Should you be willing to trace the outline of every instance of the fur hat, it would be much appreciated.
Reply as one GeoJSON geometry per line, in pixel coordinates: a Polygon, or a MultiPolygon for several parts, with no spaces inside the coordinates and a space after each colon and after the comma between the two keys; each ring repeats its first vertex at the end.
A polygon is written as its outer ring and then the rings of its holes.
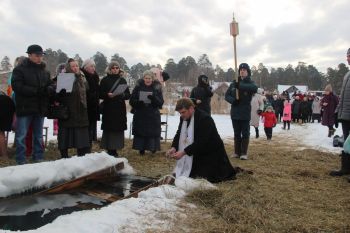
{"type": "Polygon", "coordinates": [[[239,74],[241,69],[246,69],[248,73],[248,76],[251,76],[251,70],[248,64],[246,63],[241,63],[239,66],[238,72],[239,74]]]}
{"type": "Polygon", "coordinates": [[[332,91],[332,87],[329,83],[327,86],[326,84],[325,91],[333,92],[332,91]]]}
{"type": "Polygon", "coordinates": [[[269,110],[274,111],[273,107],[270,105],[268,106],[267,106],[265,111],[269,110]]]}

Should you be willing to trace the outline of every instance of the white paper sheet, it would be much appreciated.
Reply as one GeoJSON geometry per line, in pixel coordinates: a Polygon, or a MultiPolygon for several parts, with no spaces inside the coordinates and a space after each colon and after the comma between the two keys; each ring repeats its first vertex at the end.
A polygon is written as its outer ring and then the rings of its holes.
{"type": "Polygon", "coordinates": [[[128,85],[126,84],[121,84],[113,91],[112,95],[113,94],[114,96],[122,94],[127,89],[128,85]]]}
{"type": "Polygon", "coordinates": [[[75,80],[75,74],[73,73],[60,73],[57,78],[57,85],[56,92],[58,93],[63,89],[65,89],[67,93],[68,93],[72,92],[73,86],[73,84],[75,80]]]}
{"type": "Polygon", "coordinates": [[[139,96],[139,100],[144,102],[145,103],[150,104],[151,102],[151,100],[147,98],[149,97],[147,96],[154,94],[151,92],[140,91],[139,96]]]}

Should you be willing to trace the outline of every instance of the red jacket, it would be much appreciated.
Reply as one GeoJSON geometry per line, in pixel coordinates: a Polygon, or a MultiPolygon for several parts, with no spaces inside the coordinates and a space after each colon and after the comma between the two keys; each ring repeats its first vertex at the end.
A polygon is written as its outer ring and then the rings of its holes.
{"type": "Polygon", "coordinates": [[[266,128],[270,128],[274,127],[277,123],[277,120],[274,112],[264,112],[260,115],[263,117],[264,117],[264,127],[266,128]]]}

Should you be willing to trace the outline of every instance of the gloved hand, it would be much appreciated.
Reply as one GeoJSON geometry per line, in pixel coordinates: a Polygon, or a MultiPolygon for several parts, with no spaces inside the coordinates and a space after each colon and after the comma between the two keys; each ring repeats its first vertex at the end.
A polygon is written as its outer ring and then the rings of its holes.
{"type": "Polygon", "coordinates": [[[152,101],[153,100],[156,98],[152,95],[148,95],[147,98],[152,101]]]}
{"type": "Polygon", "coordinates": [[[335,120],[335,124],[334,124],[337,129],[339,125],[338,114],[339,113],[335,113],[334,116],[335,120]]]}
{"type": "Polygon", "coordinates": [[[66,93],[66,89],[61,89],[59,93],[57,94],[61,97],[63,97],[66,93]]]}
{"type": "Polygon", "coordinates": [[[263,111],[259,109],[258,111],[257,109],[257,113],[259,116],[262,112],[263,111]]]}

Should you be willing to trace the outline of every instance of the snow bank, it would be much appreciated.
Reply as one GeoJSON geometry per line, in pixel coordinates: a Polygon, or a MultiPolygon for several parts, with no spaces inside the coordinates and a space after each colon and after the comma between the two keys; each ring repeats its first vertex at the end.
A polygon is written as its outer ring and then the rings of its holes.
{"type": "MultiPolygon", "coordinates": [[[[148,230],[157,230],[162,231],[167,230],[171,230],[172,225],[171,223],[179,210],[178,204],[187,193],[197,188],[213,188],[215,186],[206,181],[200,180],[196,180],[189,178],[181,177],[176,180],[175,186],[165,185],[149,189],[140,193],[138,198],[131,198],[115,202],[98,210],[90,210],[77,212],[59,217],[51,223],[35,230],[28,231],[26,232],[47,233],[57,233],[68,232],[73,233],[77,232],[92,233],[129,232],[144,232],[148,230]]],[[[0,231],[0,233],[10,232],[10,231],[0,231]]]]}
{"type": "Polygon", "coordinates": [[[69,180],[80,177],[111,166],[115,165],[120,162],[124,162],[124,169],[120,172],[123,174],[133,174],[133,169],[128,163],[127,159],[123,158],[115,158],[103,152],[101,153],[92,153],[82,157],[74,157],[67,159],[62,159],[54,161],[33,164],[29,164],[18,166],[5,167],[0,169],[0,197],[5,197],[35,188],[48,187],[55,183],[69,180]]]}

